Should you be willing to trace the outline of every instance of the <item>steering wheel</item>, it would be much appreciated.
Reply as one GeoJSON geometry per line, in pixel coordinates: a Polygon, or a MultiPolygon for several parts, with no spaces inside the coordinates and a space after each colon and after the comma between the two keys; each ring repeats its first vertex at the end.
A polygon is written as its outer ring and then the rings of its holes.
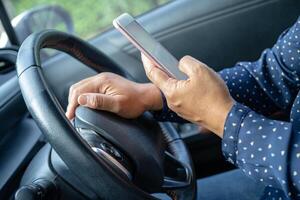
{"type": "Polygon", "coordinates": [[[166,193],[174,199],[190,200],[195,199],[196,193],[195,175],[192,162],[188,150],[179,135],[170,123],[164,123],[160,124],[153,119],[151,114],[147,112],[138,118],[129,120],[107,112],[94,110],[83,107],[77,108],[75,119],[71,123],[65,116],[64,111],[45,79],[40,59],[40,49],[45,48],[52,48],[65,52],[100,73],[110,71],[119,74],[128,78],[132,78],[116,64],[101,52],[86,42],[74,36],[54,30],[45,30],[31,35],[24,41],[19,50],[16,66],[22,93],[29,111],[51,145],[72,172],[86,185],[94,192],[98,199],[128,199],[132,200],[141,199],[157,199],[150,194],[156,192],[166,193]]]}

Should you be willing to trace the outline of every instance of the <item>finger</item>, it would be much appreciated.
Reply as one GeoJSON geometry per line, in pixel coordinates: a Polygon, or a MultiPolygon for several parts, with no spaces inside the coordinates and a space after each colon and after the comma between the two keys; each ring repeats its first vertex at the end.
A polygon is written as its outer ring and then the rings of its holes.
{"type": "Polygon", "coordinates": [[[204,64],[201,62],[190,56],[184,56],[184,57],[180,59],[179,64],[179,69],[190,77],[197,75],[203,66],[204,64]]]}
{"type": "Polygon", "coordinates": [[[87,93],[80,95],[78,98],[78,102],[80,105],[88,107],[94,109],[103,110],[115,113],[117,113],[119,109],[119,105],[118,104],[115,96],[108,95],[96,93],[87,93]]]}
{"type": "Polygon", "coordinates": [[[156,67],[156,64],[152,62],[149,58],[142,53],[141,54],[141,58],[144,65],[147,64],[147,67],[156,67]]]}
{"type": "MultiPolygon", "coordinates": [[[[68,102],[72,101],[70,100],[73,99],[73,95],[75,94],[74,91],[76,91],[80,90],[80,89],[85,87],[86,86],[90,84],[86,84],[91,82],[96,78],[93,76],[88,78],[87,78],[80,81],[72,85],[70,88],[68,99],[68,102]]],[[[77,98],[78,98],[77,96],[76,100],[77,102],[77,98]]]]}
{"type": "MultiPolygon", "coordinates": [[[[169,88],[170,80],[173,79],[166,74],[166,73],[161,70],[150,60],[145,56],[142,53],[142,60],[146,73],[147,76],[151,81],[152,82],[164,92],[165,91],[169,88]]],[[[175,79],[174,80],[175,82],[175,79]]]]}
{"type": "Polygon", "coordinates": [[[68,104],[66,113],[65,113],[67,118],[70,120],[74,118],[75,116],[75,110],[78,105],[79,104],[68,104]]]}
{"type": "Polygon", "coordinates": [[[77,101],[75,100],[75,96],[74,94],[70,94],[68,100],[69,98],[68,102],[67,111],[66,109],[66,114],[67,118],[71,120],[72,119],[74,118],[75,110],[78,105],[77,101]]]}
{"type": "Polygon", "coordinates": [[[78,101],[77,100],[80,94],[87,92],[93,92],[94,88],[91,87],[92,85],[90,80],[92,79],[88,78],[74,85],[72,89],[70,89],[68,100],[68,104],[66,114],[67,118],[71,120],[72,119],[74,118],[75,113],[75,109],[76,109],[78,105],[78,101]]]}

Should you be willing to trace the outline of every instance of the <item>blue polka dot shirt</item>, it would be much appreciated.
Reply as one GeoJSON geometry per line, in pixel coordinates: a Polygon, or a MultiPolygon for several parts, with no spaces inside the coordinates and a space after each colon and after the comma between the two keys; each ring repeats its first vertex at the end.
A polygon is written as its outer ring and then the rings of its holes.
{"type": "MultiPolygon", "coordinates": [[[[300,199],[300,78],[300,17],[297,22],[290,28],[282,33],[274,46],[270,49],[266,49],[258,60],[254,62],[243,62],[237,63],[235,67],[220,71],[219,74],[225,81],[232,96],[236,101],[227,117],[224,129],[224,133],[222,143],[222,150],[224,155],[227,160],[243,170],[246,175],[251,177],[257,181],[264,183],[266,187],[262,199],[300,199]],[[275,120],[273,117],[279,114],[287,116],[285,120],[275,120]]],[[[185,120],[179,117],[175,113],[168,109],[165,101],[163,111],[155,114],[156,119],[163,121],[186,122],[185,120]]]]}

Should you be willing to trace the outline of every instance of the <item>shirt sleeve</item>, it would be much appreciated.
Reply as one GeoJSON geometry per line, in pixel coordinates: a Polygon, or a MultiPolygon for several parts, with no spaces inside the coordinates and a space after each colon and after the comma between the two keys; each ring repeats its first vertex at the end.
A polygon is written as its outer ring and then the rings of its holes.
{"type": "Polygon", "coordinates": [[[161,91],[162,102],[163,100],[163,106],[162,110],[158,111],[152,111],[152,113],[154,117],[156,120],[164,122],[165,121],[180,123],[189,123],[188,121],[184,119],[179,116],[173,111],[168,107],[166,99],[163,93],[161,91]]]}
{"type": "Polygon", "coordinates": [[[246,69],[251,65],[256,65],[256,68],[263,67],[258,65],[254,62],[252,63],[248,62],[248,63],[242,62],[244,63],[238,63],[235,67],[223,70],[219,72],[220,76],[222,77],[226,84],[232,97],[238,102],[242,103],[253,109],[253,110],[257,112],[268,116],[281,111],[280,106],[276,105],[270,96],[268,96],[267,92],[263,90],[263,89],[259,83],[251,73],[246,69]]]}
{"type": "Polygon", "coordinates": [[[283,191],[282,198],[287,196],[298,195],[298,191],[300,191],[299,177],[300,173],[299,169],[300,163],[299,143],[300,135],[293,132],[292,125],[290,122],[286,122],[268,119],[266,117],[255,112],[248,107],[237,102],[232,108],[228,116],[225,124],[222,145],[223,153],[226,159],[244,171],[249,176],[265,184],[270,190],[269,194],[271,195],[271,191],[275,192],[277,189],[277,198],[280,193],[279,191],[283,191]],[[296,137],[292,139],[292,141],[290,137],[296,137]]]}
{"type": "MultiPolygon", "coordinates": [[[[222,147],[224,155],[228,160],[240,168],[248,175],[266,184],[269,190],[268,195],[281,197],[283,199],[290,196],[293,199],[300,199],[300,173],[299,169],[300,163],[300,141],[299,122],[293,119],[299,111],[299,96],[297,97],[299,90],[300,50],[300,19],[289,29],[282,34],[273,48],[265,50],[258,61],[251,63],[243,62],[238,64],[240,70],[237,74],[243,72],[245,77],[245,71],[248,76],[245,80],[249,81],[249,85],[244,82],[236,85],[236,78],[228,75],[228,71],[224,70],[222,75],[227,83],[236,86],[231,88],[231,94],[236,97],[237,102],[241,102],[246,105],[236,103],[228,115],[225,125],[222,143],[222,147]],[[291,115],[290,122],[278,121],[265,117],[278,109],[291,115]],[[259,99],[253,103],[254,98],[259,99]],[[281,190],[284,194],[279,194],[281,190]],[[242,87],[240,91],[238,87],[242,87]]],[[[229,69],[229,73],[233,71],[229,69]]]]}

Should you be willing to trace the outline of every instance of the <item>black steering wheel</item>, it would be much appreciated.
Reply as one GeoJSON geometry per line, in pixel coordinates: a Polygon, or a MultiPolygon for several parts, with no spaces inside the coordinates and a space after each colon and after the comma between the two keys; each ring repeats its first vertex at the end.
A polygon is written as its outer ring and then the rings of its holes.
{"type": "Polygon", "coordinates": [[[119,66],[101,52],[86,42],[74,36],[54,30],[47,30],[31,35],[24,41],[19,50],[16,64],[20,87],[28,109],[50,144],[73,173],[94,192],[98,199],[128,199],[132,200],[139,199],[157,199],[149,193],[164,192],[168,194],[174,199],[181,199],[190,200],[195,199],[196,193],[195,175],[191,158],[185,145],[179,135],[170,123],[164,123],[160,125],[152,117],[150,113],[146,113],[137,119],[127,120],[113,114],[102,111],[97,111],[82,107],[77,108],[75,120],[71,123],[65,116],[64,111],[48,85],[43,73],[40,58],[40,49],[45,48],[51,48],[63,51],[100,73],[108,71],[130,78],[119,66]]]}

